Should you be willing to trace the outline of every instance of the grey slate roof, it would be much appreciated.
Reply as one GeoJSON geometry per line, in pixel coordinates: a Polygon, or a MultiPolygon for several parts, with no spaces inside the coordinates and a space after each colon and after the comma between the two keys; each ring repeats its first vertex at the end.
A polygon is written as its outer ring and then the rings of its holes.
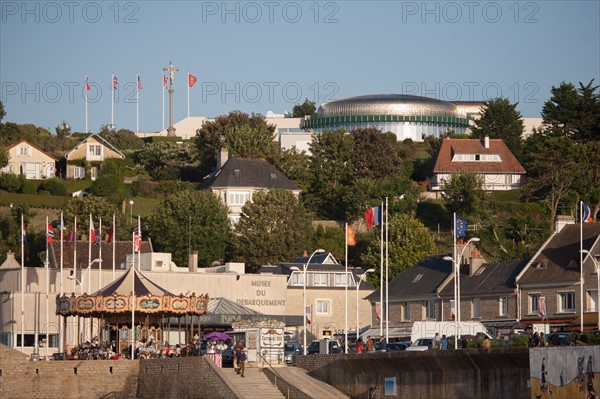
{"type": "MultiPolygon", "coordinates": [[[[396,299],[403,299],[401,298],[412,299],[418,297],[429,297],[435,294],[436,290],[452,271],[452,266],[451,262],[442,260],[445,255],[436,255],[425,258],[417,264],[404,271],[389,283],[389,297],[396,299]],[[413,281],[420,275],[423,275],[417,281],[413,281]]],[[[379,300],[380,293],[378,289],[365,299],[375,301],[379,300]]]]}
{"type": "MultiPolygon", "coordinates": [[[[526,270],[519,280],[519,284],[554,283],[571,283],[580,281],[580,271],[579,267],[580,257],[580,224],[568,224],[552,237],[531,262],[531,266],[526,270]],[[542,267],[536,267],[539,263],[542,267]],[[576,267],[567,267],[570,265],[576,267]]],[[[590,250],[600,234],[600,223],[583,223],[583,250],[590,250]]]]}
{"type": "MultiPolygon", "coordinates": [[[[460,284],[461,290],[461,296],[493,294],[509,292],[513,292],[516,287],[515,281],[516,277],[528,263],[529,259],[522,259],[518,260],[496,263],[487,263],[481,266],[473,276],[468,275],[469,271],[469,266],[464,264],[461,268],[460,284]]],[[[440,295],[451,296],[454,294],[454,278],[442,291],[440,295]]]]}
{"type": "Polygon", "coordinates": [[[198,188],[201,189],[235,187],[251,187],[261,189],[283,189],[287,190],[300,191],[300,188],[273,166],[264,160],[258,159],[239,159],[234,157],[230,157],[220,170],[212,173],[203,179],[198,188]]]}

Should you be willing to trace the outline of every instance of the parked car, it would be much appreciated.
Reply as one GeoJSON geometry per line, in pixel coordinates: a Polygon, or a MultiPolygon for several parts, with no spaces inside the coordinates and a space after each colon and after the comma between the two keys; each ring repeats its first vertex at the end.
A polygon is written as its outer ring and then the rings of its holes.
{"type": "Polygon", "coordinates": [[[414,342],[407,348],[406,347],[406,351],[424,351],[428,350],[432,348],[432,343],[433,339],[431,338],[422,338],[418,339],[414,342]]]}
{"type": "Polygon", "coordinates": [[[386,349],[388,352],[393,351],[401,351],[405,350],[411,345],[410,342],[391,342],[386,345],[386,349]]]}
{"type": "Polygon", "coordinates": [[[284,346],[284,355],[285,363],[291,364],[294,360],[295,356],[303,353],[303,351],[302,347],[299,343],[295,342],[287,342],[284,346]]]}
{"type": "MultiPolygon", "coordinates": [[[[307,349],[307,354],[311,355],[312,354],[319,354],[320,352],[320,342],[322,341],[317,340],[313,340],[307,349]]],[[[329,343],[329,352],[330,354],[337,353],[341,353],[341,348],[338,343],[338,342],[334,340],[330,340],[329,343]]]]}

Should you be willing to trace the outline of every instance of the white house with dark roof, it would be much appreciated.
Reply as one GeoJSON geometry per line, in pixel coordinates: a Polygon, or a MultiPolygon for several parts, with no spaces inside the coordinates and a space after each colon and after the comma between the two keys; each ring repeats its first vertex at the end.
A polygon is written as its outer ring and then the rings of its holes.
{"type": "Polygon", "coordinates": [[[51,178],[55,176],[56,160],[54,157],[32,144],[25,140],[21,140],[9,146],[5,150],[9,155],[9,164],[0,170],[1,173],[7,173],[19,175],[22,174],[28,179],[38,179],[51,178]]]}
{"type": "Polygon", "coordinates": [[[503,141],[499,139],[491,139],[487,138],[481,139],[444,139],[435,160],[428,179],[431,186],[431,191],[442,191],[445,183],[449,181],[453,173],[469,171],[482,177],[483,189],[487,191],[512,190],[520,188],[522,177],[526,174],[525,170],[503,141]]]}
{"type": "Polygon", "coordinates": [[[240,159],[233,157],[229,157],[226,149],[222,149],[217,159],[217,166],[216,170],[204,178],[200,184],[199,189],[204,190],[210,190],[218,196],[229,209],[229,218],[234,223],[239,221],[245,203],[252,200],[253,194],[258,191],[276,189],[290,190],[297,197],[300,193],[300,188],[273,166],[263,159],[240,159]]]}

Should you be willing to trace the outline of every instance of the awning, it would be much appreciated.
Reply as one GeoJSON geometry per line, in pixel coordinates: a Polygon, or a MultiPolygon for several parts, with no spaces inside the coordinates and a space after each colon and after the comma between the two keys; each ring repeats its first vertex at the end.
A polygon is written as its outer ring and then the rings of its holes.
{"type": "MultiPolygon", "coordinates": [[[[404,327],[389,328],[388,333],[388,338],[392,339],[403,338],[410,338],[412,331],[412,326],[407,326],[404,327]]],[[[371,338],[377,338],[381,336],[385,336],[385,328],[382,334],[379,328],[375,329],[369,329],[361,334],[360,335],[363,340],[366,340],[366,336],[371,336],[371,338]]]]}

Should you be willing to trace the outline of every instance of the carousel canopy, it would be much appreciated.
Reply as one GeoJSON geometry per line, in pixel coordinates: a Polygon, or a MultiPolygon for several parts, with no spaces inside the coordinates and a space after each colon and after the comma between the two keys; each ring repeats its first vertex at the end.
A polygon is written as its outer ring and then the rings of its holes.
{"type": "Polygon", "coordinates": [[[131,295],[133,286],[136,296],[152,295],[161,296],[163,295],[176,296],[169,292],[147,278],[140,272],[133,268],[129,268],[127,272],[100,290],[91,295],[96,296],[131,295]]]}
{"type": "Polygon", "coordinates": [[[57,295],[57,314],[65,316],[104,317],[117,316],[117,320],[126,314],[134,312],[137,314],[153,315],[159,318],[176,316],[193,315],[199,316],[205,314],[207,309],[209,300],[208,295],[174,295],[156,284],[134,268],[130,268],[125,274],[92,295],[85,294],[78,296],[57,295]]]}

